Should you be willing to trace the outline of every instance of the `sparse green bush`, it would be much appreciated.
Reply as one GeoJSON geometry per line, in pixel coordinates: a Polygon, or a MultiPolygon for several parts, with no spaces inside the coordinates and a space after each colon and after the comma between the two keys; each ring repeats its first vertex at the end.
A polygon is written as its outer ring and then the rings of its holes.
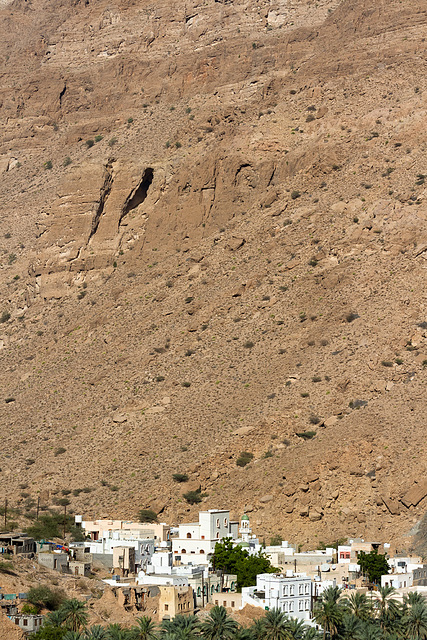
{"type": "Polygon", "coordinates": [[[174,473],[172,476],[173,480],[176,482],[180,483],[187,482],[188,480],[188,475],[185,473],[174,473]]]}
{"type": "Polygon", "coordinates": [[[141,523],[148,523],[157,522],[158,518],[156,512],[150,509],[141,509],[138,514],[138,521],[141,523]]]}
{"type": "Polygon", "coordinates": [[[310,424],[316,425],[320,423],[321,421],[321,419],[316,415],[311,415],[309,419],[310,424]]]}
{"type": "Polygon", "coordinates": [[[296,190],[293,190],[291,193],[291,198],[294,200],[298,199],[301,195],[300,191],[296,190]]]}
{"type": "Polygon", "coordinates": [[[312,377],[312,382],[316,383],[321,381],[321,377],[317,375],[316,375],[312,377]]]}
{"type": "Polygon", "coordinates": [[[248,349],[252,349],[254,347],[254,343],[251,341],[246,341],[243,346],[248,349]]]}
{"type": "Polygon", "coordinates": [[[200,489],[190,491],[184,494],[183,495],[183,496],[187,503],[193,505],[193,504],[197,504],[201,502],[203,497],[204,497],[208,494],[203,494],[201,493],[201,489],[199,488],[200,489]]]}
{"type": "Polygon", "coordinates": [[[43,165],[43,166],[45,170],[49,170],[53,168],[53,165],[51,160],[47,160],[43,165]]]}
{"type": "Polygon", "coordinates": [[[393,363],[390,361],[383,360],[381,363],[384,367],[388,367],[388,368],[393,366],[393,363]]]}
{"type": "Polygon", "coordinates": [[[101,141],[102,141],[103,137],[102,135],[96,135],[94,139],[95,143],[97,143],[101,141]]]}
{"type": "Polygon", "coordinates": [[[93,139],[87,139],[85,143],[87,148],[89,149],[89,148],[93,147],[95,143],[93,139]]]}
{"type": "Polygon", "coordinates": [[[62,447],[57,447],[54,453],[55,457],[56,456],[60,455],[66,452],[66,448],[62,447]]]}
{"type": "Polygon", "coordinates": [[[69,166],[72,162],[71,158],[68,156],[64,158],[63,162],[63,166],[65,167],[69,166]]]}
{"type": "Polygon", "coordinates": [[[57,590],[54,591],[45,585],[41,585],[37,587],[32,587],[27,594],[27,601],[36,607],[38,612],[44,608],[51,610],[57,610],[65,599],[64,592],[57,590]]]}
{"type": "Polygon", "coordinates": [[[242,467],[246,466],[254,457],[254,454],[250,452],[244,451],[240,453],[240,454],[236,461],[236,465],[242,467]]]}
{"type": "Polygon", "coordinates": [[[181,386],[185,388],[189,388],[191,385],[191,383],[187,381],[185,381],[181,383],[181,386]]]}
{"type": "Polygon", "coordinates": [[[303,431],[305,432],[300,432],[296,433],[297,436],[305,440],[311,439],[315,437],[316,435],[316,431],[303,431]]]}
{"type": "Polygon", "coordinates": [[[108,142],[108,146],[113,147],[117,142],[117,138],[113,136],[108,142]]]}

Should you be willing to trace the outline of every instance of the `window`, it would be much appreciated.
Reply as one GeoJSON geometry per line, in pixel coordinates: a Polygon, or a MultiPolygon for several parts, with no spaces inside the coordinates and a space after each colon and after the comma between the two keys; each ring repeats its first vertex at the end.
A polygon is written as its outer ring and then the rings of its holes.
{"type": "Polygon", "coordinates": [[[223,601],[223,606],[226,607],[227,605],[226,601],[223,601]]]}
{"type": "Polygon", "coordinates": [[[181,552],[182,554],[186,554],[186,550],[184,549],[182,549],[181,552]]]}
{"type": "Polygon", "coordinates": [[[217,600],[215,600],[215,605],[218,605],[219,603],[219,601],[217,600]]]}
{"type": "Polygon", "coordinates": [[[307,600],[305,602],[305,610],[308,611],[309,611],[310,607],[310,602],[311,601],[307,600]]]}
{"type": "Polygon", "coordinates": [[[289,602],[289,611],[292,612],[294,611],[294,604],[291,600],[291,602],[289,602]]]}
{"type": "Polygon", "coordinates": [[[29,620],[25,619],[23,621],[23,626],[28,626],[28,621],[29,620]]]}
{"type": "Polygon", "coordinates": [[[200,585],[197,589],[197,597],[200,597],[201,595],[201,589],[200,585]]]}
{"type": "Polygon", "coordinates": [[[299,611],[303,611],[304,606],[304,602],[303,600],[299,600],[299,611]]]}
{"type": "Polygon", "coordinates": [[[218,531],[216,534],[216,538],[219,539],[220,535],[220,534],[218,531]]]}
{"type": "Polygon", "coordinates": [[[191,539],[192,537],[191,533],[189,532],[188,532],[186,537],[188,538],[186,539],[191,539]]]}
{"type": "Polygon", "coordinates": [[[308,595],[309,593],[309,586],[307,583],[305,586],[305,594],[308,595]]]}
{"type": "Polygon", "coordinates": [[[200,554],[204,554],[205,553],[203,549],[201,549],[200,552],[200,554]]]}
{"type": "Polygon", "coordinates": [[[228,522],[227,518],[224,518],[224,527],[227,527],[228,526],[228,522]]]}
{"type": "Polygon", "coordinates": [[[283,587],[283,595],[286,596],[288,595],[288,587],[287,585],[283,587]]]}
{"type": "Polygon", "coordinates": [[[235,606],[235,601],[231,601],[231,607],[234,608],[235,606]]]}
{"type": "Polygon", "coordinates": [[[216,527],[219,528],[220,526],[220,520],[218,517],[216,520],[216,527]]]}
{"type": "Polygon", "coordinates": [[[204,540],[205,538],[205,536],[203,535],[201,535],[201,540],[204,540]]]}
{"type": "Polygon", "coordinates": [[[294,596],[294,585],[290,585],[290,596],[294,596]]]}
{"type": "Polygon", "coordinates": [[[299,585],[299,589],[298,591],[299,595],[303,595],[304,591],[304,587],[303,584],[301,584],[299,585]]]}

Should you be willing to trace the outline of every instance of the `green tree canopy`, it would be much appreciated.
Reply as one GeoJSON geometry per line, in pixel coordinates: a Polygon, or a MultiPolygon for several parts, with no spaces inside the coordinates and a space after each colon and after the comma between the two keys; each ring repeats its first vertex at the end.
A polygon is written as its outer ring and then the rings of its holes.
{"type": "Polygon", "coordinates": [[[358,562],[364,574],[368,576],[369,581],[373,583],[377,583],[381,581],[381,576],[388,574],[390,569],[385,556],[378,553],[376,549],[370,552],[371,553],[360,552],[358,556],[358,562]]]}
{"type": "Polygon", "coordinates": [[[272,566],[269,560],[264,553],[260,552],[256,555],[250,556],[247,550],[238,545],[233,545],[231,538],[227,538],[220,542],[216,542],[214,555],[212,561],[215,569],[220,569],[227,573],[236,574],[238,587],[240,589],[244,587],[256,585],[256,578],[257,574],[266,573],[273,573],[278,570],[272,566]]]}

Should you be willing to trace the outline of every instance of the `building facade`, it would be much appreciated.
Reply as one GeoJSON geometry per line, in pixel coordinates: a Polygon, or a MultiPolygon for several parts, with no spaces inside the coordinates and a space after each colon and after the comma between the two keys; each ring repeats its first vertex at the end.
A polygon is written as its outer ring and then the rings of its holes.
{"type": "Polygon", "coordinates": [[[257,586],[242,588],[242,608],[247,604],[254,606],[260,607],[266,610],[278,609],[291,617],[303,620],[310,620],[312,608],[312,580],[304,574],[294,574],[289,570],[288,575],[278,574],[261,574],[257,575],[257,586]]]}

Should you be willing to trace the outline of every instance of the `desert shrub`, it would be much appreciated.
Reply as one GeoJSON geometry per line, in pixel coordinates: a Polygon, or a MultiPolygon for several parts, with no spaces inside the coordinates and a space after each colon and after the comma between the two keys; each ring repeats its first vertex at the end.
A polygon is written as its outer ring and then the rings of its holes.
{"type": "Polygon", "coordinates": [[[63,164],[64,168],[65,167],[69,166],[72,162],[71,158],[68,155],[65,159],[64,157],[63,164]]]}
{"type": "Polygon", "coordinates": [[[102,135],[96,135],[94,139],[95,143],[97,143],[101,141],[102,141],[103,137],[102,135]]]}
{"type": "Polygon", "coordinates": [[[64,600],[65,596],[62,591],[56,590],[51,590],[47,585],[39,585],[41,586],[31,588],[27,595],[27,601],[36,607],[37,611],[39,611],[44,608],[51,610],[55,610],[59,608],[64,600]]]}
{"type": "Polygon", "coordinates": [[[87,139],[85,143],[88,149],[94,146],[95,143],[93,139],[87,139]]]}
{"type": "Polygon", "coordinates": [[[316,425],[320,423],[321,422],[320,418],[316,415],[311,415],[309,419],[310,424],[316,425]]]}
{"type": "Polygon", "coordinates": [[[395,363],[399,365],[403,364],[403,359],[398,357],[398,358],[395,359],[395,363]]]}
{"type": "Polygon", "coordinates": [[[117,143],[117,139],[116,137],[112,137],[108,142],[108,144],[111,148],[112,147],[117,143]]]}
{"type": "Polygon", "coordinates": [[[185,303],[187,304],[191,303],[194,299],[194,297],[193,296],[189,296],[185,298],[185,303]]]}
{"type": "Polygon", "coordinates": [[[56,456],[60,455],[66,452],[66,448],[64,447],[59,447],[55,450],[54,455],[56,456]]]}
{"type": "Polygon", "coordinates": [[[270,539],[270,545],[272,546],[276,546],[281,545],[283,539],[281,535],[275,534],[270,539]]]}
{"type": "Polygon", "coordinates": [[[246,341],[243,346],[248,349],[249,349],[253,348],[254,344],[252,341],[246,341]]]}
{"type": "Polygon", "coordinates": [[[381,362],[382,366],[387,367],[388,367],[388,368],[393,366],[393,362],[384,360],[381,362]]]}
{"type": "Polygon", "coordinates": [[[112,485],[111,487],[110,485],[110,490],[114,492],[118,492],[119,491],[119,487],[116,485],[112,485]]]}
{"type": "Polygon", "coordinates": [[[200,489],[190,491],[184,494],[183,495],[183,496],[187,503],[193,505],[193,504],[197,504],[201,502],[203,497],[207,496],[206,495],[201,493],[201,489],[199,488],[200,489]]]}
{"type": "Polygon", "coordinates": [[[301,394],[300,394],[302,398],[306,398],[309,397],[309,393],[307,392],[301,392],[301,394]]]}
{"type": "Polygon", "coordinates": [[[191,385],[191,383],[187,381],[185,381],[181,383],[181,386],[185,388],[189,388],[191,385]]]}
{"type": "Polygon", "coordinates": [[[70,494],[71,492],[71,490],[69,489],[62,489],[61,491],[62,495],[66,496],[70,494]]]}
{"type": "Polygon", "coordinates": [[[187,482],[188,478],[188,475],[184,473],[174,473],[172,476],[173,480],[176,482],[180,483],[187,482]]]}
{"type": "Polygon", "coordinates": [[[305,440],[311,439],[315,437],[316,433],[316,431],[303,431],[305,432],[300,432],[296,433],[297,436],[305,440]]]}
{"type": "Polygon", "coordinates": [[[273,452],[270,450],[268,450],[264,453],[263,458],[266,459],[273,457],[273,452]]]}
{"type": "Polygon", "coordinates": [[[319,261],[315,258],[312,258],[311,260],[310,258],[309,265],[313,267],[317,266],[318,262],[319,261]]]}
{"type": "Polygon", "coordinates": [[[242,467],[246,466],[253,459],[254,455],[253,453],[245,451],[242,451],[236,461],[236,465],[242,467]]]}
{"type": "Polygon", "coordinates": [[[321,381],[321,376],[316,375],[312,377],[312,382],[316,383],[321,381]]]}
{"type": "Polygon", "coordinates": [[[81,489],[77,489],[77,488],[72,491],[73,495],[74,496],[76,497],[80,495],[81,491],[81,489]]]}
{"type": "Polygon", "coordinates": [[[141,523],[150,523],[157,522],[157,516],[156,512],[150,509],[141,509],[138,514],[138,521],[141,523]]]}
{"type": "Polygon", "coordinates": [[[190,356],[194,354],[195,352],[194,350],[190,349],[188,349],[187,351],[186,349],[185,356],[190,356]]]}
{"type": "Polygon", "coordinates": [[[294,200],[298,199],[301,195],[300,191],[296,190],[293,190],[291,193],[291,198],[294,200]]]}
{"type": "Polygon", "coordinates": [[[43,166],[45,170],[49,170],[53,168],[53,165],[51,160],[47,160],[43,165],[43,166]]]}
{"type": "Polygon", "coordinates": [[[3,311],[0,317],[0,323],[4,323],[7,322],[10,318],[11,317],[9,312],[7,311],[3,311]]]}
{"type": "Polygon", "coordinates": [[[127,120],[127,122],[128,124],[132,124],[134,120],[133,117],[129,117],[127,120]]]}
{"type": "Polygon", "coordinates": [[[155,381],[157,382],[161,382],[165,380],[165,377],[161,375],[157,376],[156,375],[155,381]]]}
{"type": "Polygon", "coordinates": [[[38,611],[37,607],[31,604],[27,603],[25,603],[22,607],[21,612],[24,614],[35,615],[39,612],[38,611]]]}

